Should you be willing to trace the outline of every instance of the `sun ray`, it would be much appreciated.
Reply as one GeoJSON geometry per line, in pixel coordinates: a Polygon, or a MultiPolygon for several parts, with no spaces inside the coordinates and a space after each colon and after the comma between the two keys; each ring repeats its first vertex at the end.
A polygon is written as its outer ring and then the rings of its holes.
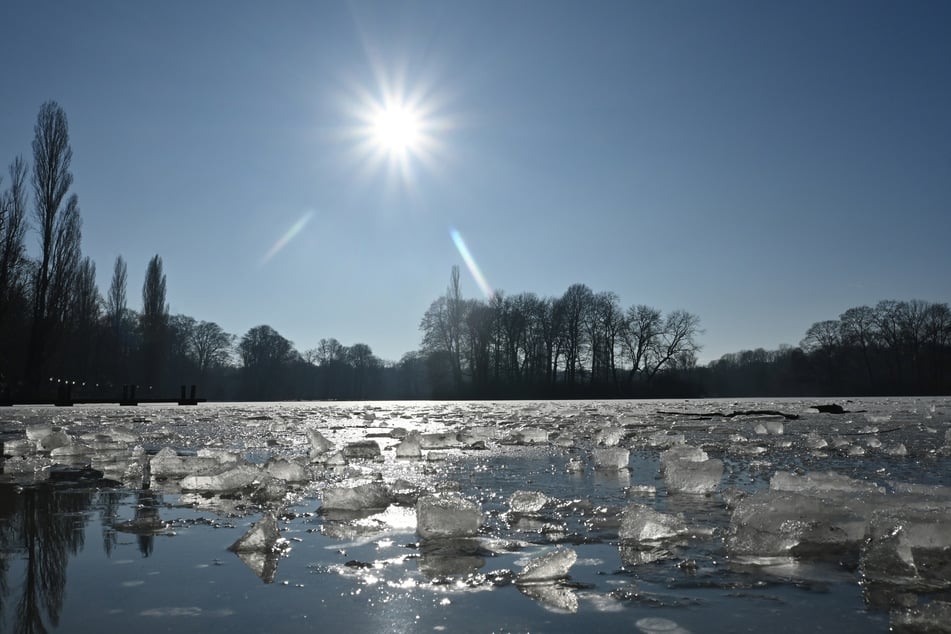
{"type": "Polygon", "coordinates": [[[470,273],[487,300],[491,299],[495,293],[478,266],[461,235],[457,229],[453,228],[449,232],[452,240],[460,254],[470,273]]]}
{"type": "Polygon", "coordinates": [[[260,263],[261,267],[266,264],[295,238],[306,226],[310,221],[314,215],[314,211],[308,211],[299,219],[275,242],[262,259],[260,263]]]}

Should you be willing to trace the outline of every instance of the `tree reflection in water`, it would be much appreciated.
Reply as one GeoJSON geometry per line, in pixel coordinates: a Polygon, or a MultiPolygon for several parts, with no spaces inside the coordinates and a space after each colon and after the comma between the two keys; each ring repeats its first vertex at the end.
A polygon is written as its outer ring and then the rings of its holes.
{"type": "Polygon", "coordinates": [[[139,549],[144,558],[150,556],[154,546],[154,535],[164,530],[165,526],[159,516],[160,498],[155,492],[145,489],[137,492],[137,503],[133,519],[119,523],[113,524],[115,530],[135,534],[137,538],[139,549]]]}
{"type": "Polygon", "coordinates": [[[90,507],[97,492],[89,489],[58,489],[48,485],[22,487],[0,484],[0,588],[0,629],[28,634],[48,632],[47,626],[58,627],[66,586],[66,571],[69,555],[76,555],[84,546],[85,513],[90,507]],[[18,587],[8,578],[14,561],[23,562],[23,578],[18,587]],[[15,613],[11,616],[8,607],[16,603],[15,613]],[[17,591],[21,594],[15,599],[17,591]]]}
{"type": "Polygon", "coordinates": [[[75,487],[64,488],[45,483],[23,487],[0,483],[0,630],[29,634],[45,633],[58,626],[65,596],[67,564],[70,556],[79,553],[84,546],[86,514],[93,507],[98,509],[103,529],[103,549],[109,557],[116,544],[116,531],[136,534],[139,550],[144,557],[151,556],[154,546],[154,535],[165,528],[160,516],[161,496],[149,490],[138,491],[134,518],[121,522],[116,520],[122,496],[119,490],[75,487]],[[18,582],[10,577],[22,567],[22,579],[18,582]]]}

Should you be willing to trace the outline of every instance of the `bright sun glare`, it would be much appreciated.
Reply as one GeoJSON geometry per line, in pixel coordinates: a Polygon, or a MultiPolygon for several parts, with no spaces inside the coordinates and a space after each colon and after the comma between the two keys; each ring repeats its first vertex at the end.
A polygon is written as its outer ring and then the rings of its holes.
{"type": "Polygon", "coordinates": [[[392,153],[403,153],[416,150],[420,142],[421,124],[420,116],[409,107],[402,105],[388,105],[377,112],[372,123],[373,137],[382,149],[392,153]]]}
{"type": "Polygon", "coordinates": [[[383,171],[388,182],[412,186],[421,171],[431,171],[438,167],[438,159],[445,155],[445,142],[441,134],[451,127],[445,115],[440,113],[438,100],[424,90],[411,91],[383,82],[376,92],[357,86],[346,107],[351,111],[354,125],[346,129],[347,139],[354,142],[351,154],[366,177],[383,171]]]}

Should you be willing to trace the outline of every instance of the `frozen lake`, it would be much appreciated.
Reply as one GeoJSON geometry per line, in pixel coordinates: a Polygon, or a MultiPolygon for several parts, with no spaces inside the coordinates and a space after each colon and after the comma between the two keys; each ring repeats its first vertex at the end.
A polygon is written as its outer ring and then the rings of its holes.
{"type": "Polygon", "coordinates": [[[8,408],[0,410],[4,458],[0,484],[0,626],[2,632],[106,631],[167,632],[436,631],[575,632],[584,628],[641,632],[835,631],[839,632],[914,631],[949,623],[951,584],[951,399],[943,398],[837,399],[845,413],[819,412],[826,400],[716,401],[427,402],[204,404],[197,407],[138,407],[8,408]],[[255,525],[260,529],[273,518],[279,531],[243,552],[228,550],[255,525]]]}

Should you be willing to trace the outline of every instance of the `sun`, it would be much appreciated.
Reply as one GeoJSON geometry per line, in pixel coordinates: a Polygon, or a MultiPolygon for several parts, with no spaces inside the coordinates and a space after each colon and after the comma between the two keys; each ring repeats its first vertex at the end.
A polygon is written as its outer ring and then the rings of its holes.
{"type": "Polygon", "coordinates": [[[354,82],[342,101],[342,110],[346,112],[350,122],[341,129],[341,137],[349,146],[347,157],[351,159],[359,177],[373,179],[382,174],[388,186],[395,185],[413,187],[422,173],[432,174],[442,168],[447,157],[445,136],[453,127],[453,122],[444,111],[445,101],[436,91],[419,88],[412,90],[401,85],[396,87],[389,81],[383,81],[375,90],[354,82]]]}
{"type": "Polygon", "coordinates": [[[418,151],[422,136],[422,120],[420,114],[408,106],[401,104],[390,104],[380,108],[374,114],[371,124],[371,132],[374,142],[383,150],[392,154],[402,154],[418,151]]]}

